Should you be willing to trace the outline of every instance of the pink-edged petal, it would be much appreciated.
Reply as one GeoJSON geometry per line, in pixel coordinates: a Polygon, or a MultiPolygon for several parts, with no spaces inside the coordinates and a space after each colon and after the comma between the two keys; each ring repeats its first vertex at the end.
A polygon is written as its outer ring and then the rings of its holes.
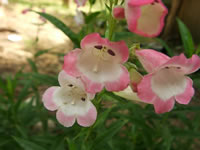
{"type": "Polygon", "coordinates": [[[94,33],[90,34],[84,37],[81,42],[81,48],[84,50],[94,50],[95,48],[95,46],[104,46],[108,49],[109,49],[114,52],[114,55],[116,55],[112,58],[119,59],[120,57],[120,62],[123,63],[127,61],[129,56],[129,51],[127,46],[125,42],[124,41],[114,42],[110,42],[108,39],[102,38],[101,37],[98,33],[94,33]]]}
{"type": "Polygon", "coordinates": [[[132,6],[139,5],[143,5],[148,4],[154,2],[154,0],[127,0],[129,5],[134,5],[132,6]]]}
{"type": "Polygon", "coordinates": [[[127,10],[126,10],[125,14],[127,21],[129,30],[137,34],[147,37],[153,37],[158,36],[161,32],[164,26],[164,19],[168,12],[167,8],[165,7],[161,0],[158,0],[148,4],[147,3],[144,5],[133,5],[133,3],[132,1],[125,5],[127,10]]]}
{"type": "Polygon", "coordinates": [[[138,50],[135,52],[137,57],[147,72],[152,72],[157,68],[161,66],[161,65],[165,63],[169,60],[171,59],[168,56],[154,50],[148,49],[144,49],[142,50],[138,50]]]}
{"type": "Polygon", "coordinates": [[[85,50],[91,49],[92,48],[97,45],[104,45],[105,44],[104,41],[98,33],[92,33],[90,34],[89,34],[86,36],[81,40],[81,44],[80,44],[82,49],[85,50]]]}
{"type": "Polygon", "coordinates": [[[110,40],[104,39],[105,42],[108,47],[118,54],[118,57],[119,55],[121,59],[120,63],[125,63],[128,59],[129,55],[129,51],[128,47],[124,41],[114,42],[112,42],[108,41],[110,40]]]}
{"type": "Polygon", "coordinates": [[[196,55],[193,55],[191,58],[187,59],[184,54],[180,54],[182,55],[172,57],[169,61],[164,64],[163,67],[169,66],[180,67],[180,70],[185,74],[190,74],[196,71],[200,68],[200,57],[196,55]]]}
{"type": "Polygon", "coordinates": [[[76,3],[78,7],[83,6],[85,5],[87,0],[75,0],[75,4],[76,3]]]}
{"type": "Polygon", "coordinates": [[[175,101],[174,98],[172,98],[166,101],[163,101],[157,97],[154,101],[154,108],[156,113],[159,114],[171,111],[174,106],[175,101]]]}
{"type": "Polygon", "coordinates": [[[56,117],[59,123],[66,127],[71,127],[75,122],[75,116],[73,115],[69,115],[65,113],[59,109],[56,114],[56,117]]]}
{"type": "Polygon", "coordinates": [[[69,75],[63,70],[59,73],[58,77],[59,85],[60,83],[61,87],[68,86],[68,85],[72,85],[77,87],[83,90],[84,90],[84,86],[80,78],[74,77],[70,75],[69,75]]]}
{"type": "Polygon", "coordinates": [[[176,96],[175,97],[176,101],[181,104],[188,104],[192,98],[194,94],[193,82],[188,76],[187,81],[187,85],[184,92],[183,93],[176,96]]]}
{"type": "Polygon", "coordinates": [[[138,93],[138,97],[143,101],[147,103],[152,103],[153,101],[156,97],[155,93],[152,91],[151,82],[152,78],[152,74],[147,74],[149,75],[144,76],[141,82],[138,84],[137,89],[138,93]]]}
{"type": "Polygon", "coordinates": [[[98,83],[93,81],[89,79],[85,76],[81,76],[83,77],[81,78],[85,88],[86,92],[94,94],[101,91],[103,88],[103,84],[102,83],[98,83]]]}
{"type": "Polygon", "coordinates": [[[89,101],[90,104],[88,112],[86,114],[80,115],[77,116],[77,121],[79,125],[86,127],[91,126],[96,120],[97,115],[97,111],[94,105],[89,101]]]}
{"type": "Polygon", "coordinates": [[[78,58],[81,52],[81,49],[76,49],[70,52],[66,55],[64,57],[64,61],[63,70],[68,74],[72,76],[75,76],[76,77],[80,75],[79,69],[78,71],[76,64],[77,64],[77,62],[78,58]]]}
{"type": "Polygon", "coordinates": [[[49,88],[44,92],[42,100],[44,104],[45,108],[46,108],[51,111],[54,111],[58,109],[58,107],[54,101],[53,100],[54,96],[53,98],[55,91],[59,88],[57,87],[51,87],[49,88]]]}
{"type": "Polygon", "coordinates": [[[125,11],[123,7],[121,6],[117,6],[113,9],[112,14],[113,12],[113,17],[116,19],[124,19],[125,17],[125,12],[123,11],[125,11]]]}
{"type": "Polygon", "coordinates": [[[105,88],[109,91],[119,91],[123,90],[128,87],[130,80],[129,73],[127,69],[123,66],[122,67],[122,71],[120,76],[118,80],[111,82],[109,82],[109,81],[105,83],[105,88]]]}

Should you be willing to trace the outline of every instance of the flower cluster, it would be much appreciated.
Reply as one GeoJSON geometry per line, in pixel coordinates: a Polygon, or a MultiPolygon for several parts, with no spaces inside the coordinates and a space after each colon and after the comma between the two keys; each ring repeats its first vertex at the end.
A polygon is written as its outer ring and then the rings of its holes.
{"type": "MultiPolygon", "coordinates": [[[[46,90],[43,96],[43,102],[45,107],[49,110],[53,111],[57,110],[56,117],[59,122],[66,127],[72,126],[76,120],[79,125],[86,127],[90,126],[95,122],[97,115],[97,111],[91,100],[93,100],[96,94],[104,88],[109,91],[119,92],[125,89],[130,85],[141,101],[148,103],[153,104],[156,113],[161,113],[168,112],[174,107],[175,100],[181,104],[188,104],[194,94],[193,81],[186,76],[196,71],[200,68],[200,58],[196,55],[194,55],[190,58],[186,58],[183,54],[170,58],[166,55],[151,49],[136,50],[135,54],[138,59],[148,74],[143,76],[135,70],[131,79],[128,70],[122,65],[128,60],[129,54],[129,49],[124,41],[112,42],[105,38],[103,38],[97,33],[93,33],[86,36],[81,40],[80,47],[69,52],[64,58],[64,63],[62,71],[58,74],[58,79],[60,86],[51,87],[46,90]]],[[[164,19],[167,13],[166,7],[162,4],[161,0],[125,0],[125,7],[118,6],[113,9],[113,15],[117,18],[126,18],[129,30],[138,34],[149,37],[157,36],[161,32],[164,25],[164,19]]],[[[77,0],[77,2],[84,2],[86,1],[77,0]]]]}

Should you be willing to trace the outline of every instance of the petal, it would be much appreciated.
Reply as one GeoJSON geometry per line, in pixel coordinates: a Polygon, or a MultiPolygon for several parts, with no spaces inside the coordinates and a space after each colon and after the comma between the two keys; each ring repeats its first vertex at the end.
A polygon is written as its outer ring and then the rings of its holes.
{"type": "Polygon", "coordinates": [[[76,49],[70,52],[66,55],[64,57],[64,61],[63,70],[65,70],[67,74],[72,75],[70,76],[74,76],[76,77],[80,75],[80,73],[77,68],[76,66],[78,57],[80,54],[82,50],[80,49],[76,49]]]}
{"type": "Polygon", "coordinates": [[[138,50],[135,52],[137,57],[147,72],[152,72],[157,68],[161,66],[163,64],[167,62],[170,58],[168,56],[154,50],[148,49],[144,49],[142,50],[138,50]]]}
{"type": "Polygon", "coordinates": [[[104,83],[109,82],[116,82],[120,77],[123,71],[121,64],[118,63],[113,60],[103,60],[97,57],[91,56],[91,52],[90,54],[88,51],[81,55],[81,56],[77,65],[77,67],[80,71],[82,74],[81,76],[82,80],[84,83],[88,93],[89,92],[95,93],[91,91],[94,91],[99,92],[103,87],[104,83]],[[95,90],[96,88],[97,90],[97,91],[95,90]]]}
{"type": "Polygon", "coordinates": [[[108,91],[120,91],[128,87],[130,81],[129,74],[128,70],[123,66],[120,67],[122,67],[122,71],[120,76],[119,79],[116,80],[112,82],[105,82],[105,86],[108,91]]]}
{"type": "Polygon", "coordinates": [[[56,114],[56,117],[59,123],[66,127],[71,127],[75,122],[75,116],[74,115],[70,115],[65,112],[63,112],[63,111],[59,109],[56,114]]]}
{"type": "Polygon", "coordinates": [[[133,3],[129,3],[127,7],[128,8],[127,13],[125,13],[127,19],[128,27],[130,31],[143,36],[148,37],[153,37],[158,36],[161,32],[164,26],[164,19],[168,12],[167,8],[165,7],[161,1],[162,0],[157,0],[157,2],[150,3],[145,5],[133,5],[133,3]],[[127,14],[128,13],[130,14],[127,14]]]}
{"type": "Polygon", "coordinates": [[[89,79],[85,76],[81,76],[83,77],[81,78],[85,88],[86,92],[94,94],[101,91],[103,88],[103,84],[102,83],[98,83],[93,81],[89,79]]]}
{"type": "Polygon", "coordinates": [[[95,45],[104,45],[104,41],[98,33],[92,33],[90,34],[89,34],[86,36],[81,40],[81,44],[80,44],[82,49],[85,50],[93,48],[95,45]]]}
{"type": "Polygon", "coordinates": [[[169,61],[165,63],[162,67],[171,66],[179,67],[183,68],[181,69],[184,73],[185,74],[190,74],[196,71],[200,68],[200,57],[196,55],[194,55],[189,59],[186,58],[184,54],[180,54],[182,55],[172,57],[169,61]]]}
{"type": "Polygon", "coordinates": [[[174,98],[172,98],[166,101],[163,101],[157,97],[154,101],[154,108],[156,113],[159,114],[171,111],[174,106],[175,101],[174,98]]]}
{"type": "Polygon", "coordinates": [[[143,101],[147,103],[152,103],[153,101],[156,97],[155,93],[152,91],[151,83],[152,75],[153,74],[149,74],[145,76],[144,76],[142,80],[138,85],[137,87],[138,93],[138,97],[143,101]]]}
{"type": "Polygon", "coordinates": [[[124,9],[122,6],[116,6],[113,10],[112,12],[115,19],[124,19],[125,18],[125,14],[124,9]]]}
{"type": "Polygon", "coordinates": [[[101,36],[97,33],[93,33],[91,34],[90,34],[84,37],[81,42],[81,48],[84,50],[94,50],[94,47],[99,45],[104,46],[108,49],[110,49],[115,52],[115,56],[113,57],[115,60],[119,60],[119,62],[123,63],[127,61],[128,60],[129,52],[128,48],[125,42],[123,41],[115,42],[111,42],[107,39],[101,38],[101,36]]]}
{"type": "Polygon", "coordinates": [[[192,98],[194,94],[194,89],[192,85],[193,85],[193,81],[189,78],[187,78],[187,85],[183,93],[179,94],[180,95],[175,96],[176,101],[181,104],[188,104],[192,98]]]}
{"type": "Polygon", "coordinates": [[[94,105],[89,101],[88,100],[89,106],[89,111],[88,109],[87,113],[80,115],[77,116],[77,121],[79,125],[86,127],[91,126],[96,120],[97,115],[97,111],[94,105]]]}
{"type": "Polygon", "coordinates": [[[55,91],[60,87],[51,87],[49,88],[44,92],[42,100],[44,104],[45,108],[46,108],[51,111],[54,111],[58,109],[58,107],[56,103],[55,103],[53,99],[54,99],[54,95],[55,91]]]}
{"type": "Polygon", "coordinates": [[[74,77],[70,75],[69,75],[63,70],[59,73],[58,78],[59,84],[63,87],[68,85],[72,85],[82,89],[83,90],[84,90],[84,86],[80,78],[74,77]]]}

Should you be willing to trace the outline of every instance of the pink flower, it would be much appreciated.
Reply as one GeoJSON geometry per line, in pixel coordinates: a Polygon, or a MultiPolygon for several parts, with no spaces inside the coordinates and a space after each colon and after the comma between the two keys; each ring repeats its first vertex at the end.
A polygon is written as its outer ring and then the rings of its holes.
{"type": "Polygon", "coordinates": [[[113,9],[112,14],[113,12],[113,17],[117,19],[121,19],[125,18],[124,8],[121,6],[117,6],[113,9]]]}
{"type": "Polygon", "coordinates": [[[63,68],[66,72],[66,73],[75,77],[80,77],[84,84],[85,88],[87,92],[92,93],[100,92],[104,86],[109,91],[120,91],[124,89],[128,86],[129,82],[129,74],[126,68],[122,64],[127,61],[129,54],[128,48],[124,41],[116,42],[111,42],[108,40],[100,37],[99,33],[94,33],[86,36],[81,42],[81,49],[76,49],[68,53],[64,58],[64,64],[63,68]]]}
{"type": "Polygon", "coordinates": [[[128,27],[130,31],[143,36],[148,37],[153,37],[158,36],[161,32],[164,26],[164,19],[168,12],[167,8],[165,7],[161,0],[126,0],[125,3],[125,14],[128,25],[128,27]]]}
{"type": "MultiPolygon", "coordinates": [[[[153,37],[158,36],[161,32],[164,26],[164,19],[168,12],[167,8],[165,7],[161,0],[125,0],[125,9],[117,9],[117,11],[114,7],[113,13],[121,14],[125,13],[125,17],[127,21],[128,27],[128,28],[130,31],[143,36],[148,37],[153,37]]],[[[114,17],[118,18],[118,15],[114,16],[114,17]]]]}
{"type": "Polygon", "coordinates": [[[155,109],[156,113],[161,113],[168,112],[174,107],[175,100],[181,104],[188,104],[194,94],[193,82],[187,75],[192,73],[196,71],[200,68],[200,59],[197,55],[193,55],[189,60],[182,54],[178,56],[175,56],[171,58],[161,53],[154,50],[146,49],[144,50],[140,50],[136,51],[136,55],[143,66],[149,74],[145,75],[142,80],[137,87],[138,92],[138,96],[142,101],[153,104],[155,109]]]}
{"type": "Polygon", "coordinates": [[[76,3],[78,7],[83,6],[85,5],[87,0],[75,0],[75,4],[76,3]]]}
{"type": "Polygon", "coordinates": [[[66,74],[65,71],[61,71],[59,74],[58,78],[60,86],[56,86],[48,88],[45,92],[43,96],[43,101],[44,105],[48,110],[53,111],[57,110],[56,117],[59,123],[61,123],[63,126],[68,127],[72,126],[75,122],[77,119],[77,123],[82,126],[86,127],[90,126],[94,123],[96,119],[97,113],[95,106],[92,104],[90,100],[94,98],[94,94],[90,94],[85,92],[83,85],[80,79],[79,78],[75,78],[66,74]]]}

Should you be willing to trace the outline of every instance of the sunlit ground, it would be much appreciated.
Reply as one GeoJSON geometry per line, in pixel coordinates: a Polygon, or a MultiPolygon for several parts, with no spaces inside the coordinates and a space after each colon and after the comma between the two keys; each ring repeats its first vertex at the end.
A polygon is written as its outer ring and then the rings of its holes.
{"type": "MultiPolygon", "coordinates": [[[[43,22],[36,13],[30,12],[22,14],[23,9],[33,8],[31,9],[38,11],[43,11],[45,8],[45,12],[49,13],[59,18],[66,24],[75,32],[79,30],[80,26],[75,23],[74,18],[76,14],[76,4],[71,1],[68,5],[64,4],[61,0],[42,0],[38,1],[34,0],[19,0],[18,2],[14,1],[10,1],[9,5],[4,5],[0,7],[0,74],[4,73],[15,72],[24,67],[28,72],[29,68],[29,65],[27,65],[27,58],[33,59],[35,53],[36,53],[40,50],[50,50],[50,53],[42,55],[36,59],[36,63],[38,66],[40,71],[44,73],[56,73],[60,70],[63,58],[54,54],[63,54],[72,49],[73,46],[70,40],[63,33],[48,22],[41,25],[43,22]]],[[[103,6],[100,0],[92,9],[87,5],[79,10],[86,12],[95,11],[101,10],[103,6]]]]}

